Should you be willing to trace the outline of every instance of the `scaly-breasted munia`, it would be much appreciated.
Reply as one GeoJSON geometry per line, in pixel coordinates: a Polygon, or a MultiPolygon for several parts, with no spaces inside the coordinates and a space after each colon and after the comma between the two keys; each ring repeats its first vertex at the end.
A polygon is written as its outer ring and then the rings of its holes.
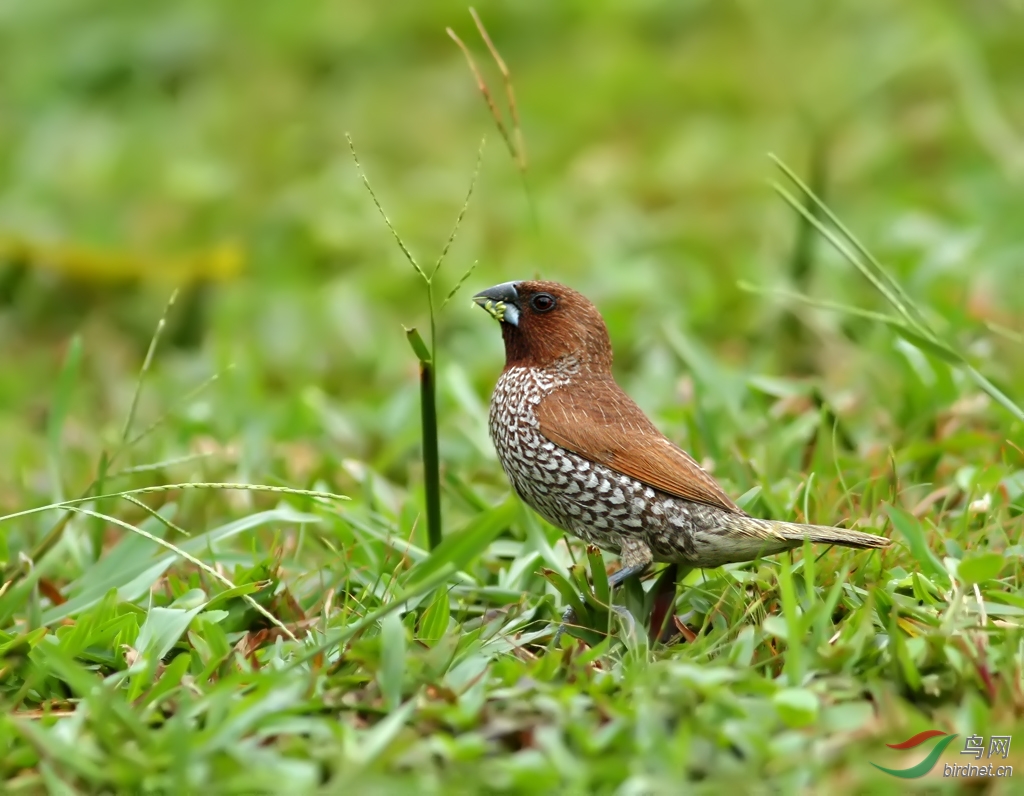
{"type": "Polygon", "coordinates": [[[478,293],[473,299],[500,322],[507,360],[490,402],[489,431],[502,465],[517,494],[552,525],[620,556],[622,567],[608,580],[613,587],[629,577],[643,573],[653,562],[669,562],[706,569],[797,548],[805,540],[857,548],[883,548],[891,544],[886,538],[846,529],[753,518],[737,506],[697,461],[665,437],[616,383],[611,372],[612,348],[604,320],[593,304],[580,293],[552,281],[522,281],[503,283],[478,293]]]}

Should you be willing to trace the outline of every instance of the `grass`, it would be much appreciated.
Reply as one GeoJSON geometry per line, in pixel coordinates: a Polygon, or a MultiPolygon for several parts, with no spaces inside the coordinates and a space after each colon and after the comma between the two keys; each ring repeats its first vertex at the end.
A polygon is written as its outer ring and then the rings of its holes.
{"type": "MultiPolygon", "coordinates": [[[[1012,4],[940,9],[931,3],[733,4],[479,6],[479,16],[515,81],[516,118],[506,141],[530,163],[489,146],[456,241],[450,224],[465,211],[468,168],[491,121],[452,29],[499,101],[508,89],[463,5],[310,3],[301,16],[271,3],[241,7],[187,0],[156,12],[119,0],[14,5],[0,15],[0,108],[0,462],[0,765],[5,793],[454,793],[955,792],[969,783],[941,776],[944,764],[991,763],[960,754],[967,736],[1017,735],[1024,724],[1021,533],[1024,510],[1024,303],[1019,284],[1019,144],[1023,103],[1019,14],[1012,4]],[[688,575],[678,592],[679,637],[655,645],[607,612],[607,558],[549,527],[511,496],[486,434],[486,401],[502,363],[495,325],[459,293],[440,314],[431,296],[391,240],[350,159],[345,129],[413,260],[446,250],[445,276],[479,262],[466,291],[535,273],[570,283],[595,299],[609,323],[620,383],[753,514],[867,528],[897,542],[883,554],[820,548],[688,575]],[[432,329],[424,348],[435,368],[441,543],[431,545],[421,440],[420,373],[402,326],[432,329]],[[925,777],[905,781],[877,769],[915,766],[934,742],[904,751],[888,747],[930,728],[957,735],[925,777]],[[551,649],[549,621],[575,601],[583,628],[551,649]]],[[[644,618],[656,578],[617,598],[644,618]]],[[[1014,793],[1012,778],[973,780],[977,792],[1014,793]]],[[[1017,738],[1004,761],[1024,777],[1017,738]]]]}

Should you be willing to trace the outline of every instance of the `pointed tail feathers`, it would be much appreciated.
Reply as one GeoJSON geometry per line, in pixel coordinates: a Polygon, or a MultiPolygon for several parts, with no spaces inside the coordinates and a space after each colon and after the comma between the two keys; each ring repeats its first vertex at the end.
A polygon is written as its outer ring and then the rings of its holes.
{"type": "Polygon", "coordinates": [[[679,560],[693,566],[712,568],[728,563],[754,560],[800,547],[806,538],[812,543],[867,549],[887,548],[891,543],[887,538],[856,531],[830,527],[760,519],[741,514],[722,512],[719,516],[720,527],[695,534],[696,549],[688,555],[683,555],[679,560]]]}
{"type": "Polygon", "coordinates": [[[779,521],[769,521],[772,532],[788,540],[799,543],[805,538],[809,539],[812,543],[837,545],[854,548],[869,549],[880,549],[888,547],[892,542],[888,538],[856,531],[827,526],[809,525],[779,521]]]}

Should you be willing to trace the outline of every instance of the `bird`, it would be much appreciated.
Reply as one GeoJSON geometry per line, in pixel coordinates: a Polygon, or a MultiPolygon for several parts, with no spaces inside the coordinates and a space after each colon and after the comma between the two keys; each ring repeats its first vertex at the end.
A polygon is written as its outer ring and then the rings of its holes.
{"type": "MultiPolygon", "coordinates": [[[[505,348],[505,365],[491,396],[488,419],[489,433],[504,472],[518,496],[550,524],[620,558],[620,568],[608,578],[611,589],[645,573],[655,562],[704,569],[780,553],[809,542],[865,549],[885,549],[891,542],[885,537],[835,527],[756,518],[743,511],[688,453],[667,438],[613,379],[613,352],[606,324],[596,306],[578,291],[553,281],[525,280],[501,283],[477,293],[472,300],[499,322],[505,348]]],[[[570,607],[565,613],[555,641],[575,615],[570,607]]]]}

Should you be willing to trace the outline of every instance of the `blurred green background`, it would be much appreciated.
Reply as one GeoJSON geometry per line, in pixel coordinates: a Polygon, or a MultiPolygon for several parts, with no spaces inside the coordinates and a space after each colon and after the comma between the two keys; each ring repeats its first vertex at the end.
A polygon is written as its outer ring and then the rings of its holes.
{"type": "MultiPolygon", "coordinates": [[[[502,83],[462,3],[272,2],[8,0],[0,10],[0,362],[0,510],[12,510],[88,484],[100,449],[119,433],[149,338],[171,289],[183,287],[141,408],[141,426],[170,410],[179,418],[135,454],[137,462],[214,451],[176,476],[327,484],[346,490],[355,460],[414,486],[419,480],[416,369],[401,326],[427,324],[422,289],[359,181],[343,134],[350,131],[368,176],[399,233],[423,263],[434,263],[463,201],[482,136],[488,136],[476,193],[440,277],[442,296],[474,260],[480,265],[440,318],[442,455],[448,473],[506,488],[485,435],[485,402],[503,361],[499,334],[468,298],[483,286],[536,274],[569,283],[595,300],[609,322],[622,383],[668,432],[702,457],[762,455],[780,476],[800,467],[800,460],[771,461],[775,377],[808,377],[842,416],[856,448],[884,465],[886,448],[956,404],[966,391],[879,325],[743,291],[739,281],[885,310],[861,277],[823,242],[801,232],[796,214],[771,191],[771,151],[820,186],[834,209],[930,311],[949,339],[1013,395],[1024,395],[1021,338],[987,327],[1023,328],[1021,193],[1024,168],[1024,4],[1016,0],[981,2],[538,2],[479,3],[478,10],[514,76],[538,223],[533,224],[518,174],[445,27],[451,25],[471,48],[500,100],[502,83]],[[83,370],[65,430],[59,485],[40,442],[69,336],[83,334],[83,370]],[[176,401],[218,371],[223,377],[195,399],[176,401]]],[[[734,490],[751,486],[741,464],[717,469],[734,490]]],[[[994,408],[981,426],[996,427],[1007,419],[994,408]]]]}
{"type": "Polygon", "coordinates": [[[90,516],[50,511],[6,517],[0,536],[0,772],[12,792],[315,791],[376,784],[376,792],[454,792],[651,793],[743,791],[905,793],[906,783],[868,765],[914,765],[919,757],[884,747],[928,728],[989,736],[1021,724],[1023,425],[968,377],[869,317],[786,298],[779,291],[892,315],[878,293],[774,192],[773,152],[811,183],[904,287],[945,341],[1017,402],[1024,402],[1024,58],[1024,0],[811,0],[482,2],[476,7],[513,75],[529,160],[528,197],[460,52],[444,31],[450,25],[473,52],[500,104],[503,84],[464,4],[451,2],[0,0],[0,517],[83,494],[120,443],[151,338],[173,289],[181,289],[148,373],[130,436],[152,429],[111,466],[99,493],[186,482],[243,482],[328,490],[353,499],[327,505],[277,493],[188,489],[145,494],[145,505],[102,497],[90,516]],[[690,575],[677,600],[677,614],[703,616],[678,644],[648,649],[615,626],[597,647],[539,647],[585,571],[559,582],[550,568],[570,561],[560,533],[514,504],[487,435],[486,402],[504,361],[497,325],[469,301],[482,287],[535,275],[569,283],[593,299],[609,322],[619,381],[669,436],[692,452],[752,514],[860,527],[895,541],[884,554],[819,551],[690,575]],[[486,135],[477,188],[438,279],[442,298],[474,262],[477,269],[437,320],[444,531],[455,544],[425,554],[417,363],[402,326],[429,327],[424,291],[364,188],[344,136],[349,133],[384,209],[418,260],[430,268],[450,236],[486,135]],[[212,568],[254,593],[306,646],[286,641],[210,574],[212,568]],[[417,604],[395,596],[424,584],[450,562],[460,571],[417,604]],[[195,555],[187,564],[138,535],[146,529],[195,555]],[[297,664],[321,640],[325,654],[297,664]]]}

